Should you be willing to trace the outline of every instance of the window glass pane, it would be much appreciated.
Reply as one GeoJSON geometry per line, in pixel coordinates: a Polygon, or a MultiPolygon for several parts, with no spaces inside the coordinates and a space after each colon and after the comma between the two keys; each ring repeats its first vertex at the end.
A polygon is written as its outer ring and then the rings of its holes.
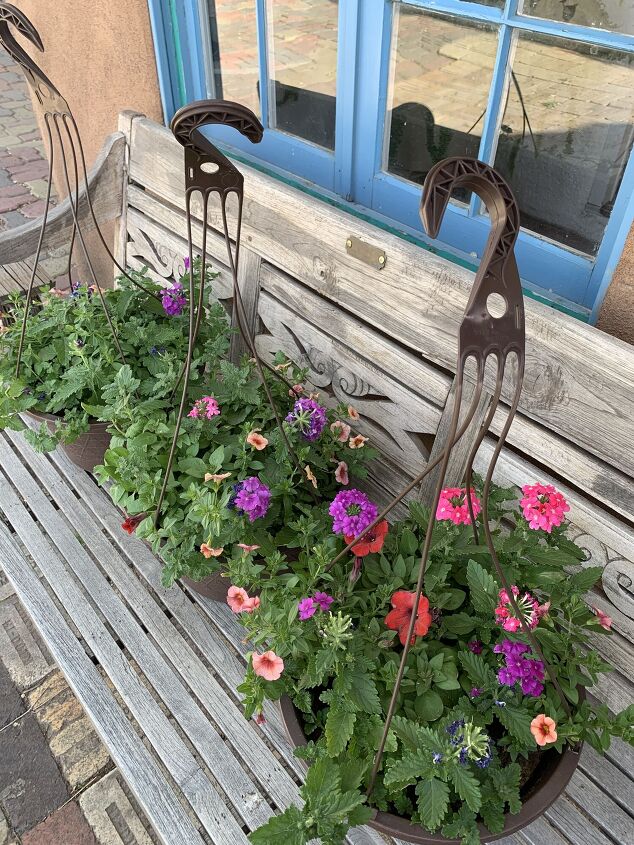
{"type": "Polygon", "coordinates": [[[215,97],[237,101],[247,106],[260,117],[261,113],[259,98],[259,77],[257,31],[254,0],[206,0],[208,13],[210,40],[210,60],[212,67],[208,69],[208,74],[213,76],[215,97]]]}
{"type": "Polygon", "coordinates": [[[477,157],[497,47],[497,28],[486,24],[472,23],[462,19],[428,14],[415,7],[400,6],[395,19],[386,131],[384,169],[413,182],[422,183],[427,173],[435,163],[448,156],[465,155],[477,157]]]}
{"type": "Polygon", "coordinates": [[[634,33],[634,0],[520,0],[520,10],[522,14],[558,21],[585,26],[595,27],[616,32],[627,33],[634,33]]]}
{"type": "Polygon", "coordinates": [[[338,0],[269,0],[267,21],[269,36],[269,71],[271,91],[270,100],[271,126],[327,148],[334,149],[335,137],[336,87],[338,20],[338,0]]]}
{"type": "Polygon", "coordinates": [[[521,33],[516,47],[507,102],[503,116],[495,165],[510,183],[520,204],[523,226],[541,235],[588,254],[597,253],[632,146],[634,106],[634,55],[563,39],[521,33]]]}

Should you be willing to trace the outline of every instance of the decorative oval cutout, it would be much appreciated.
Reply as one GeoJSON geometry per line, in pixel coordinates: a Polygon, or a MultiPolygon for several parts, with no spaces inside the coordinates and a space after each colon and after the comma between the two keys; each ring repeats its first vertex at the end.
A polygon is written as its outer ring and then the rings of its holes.
{"type": "Polygon", "coordinates": [[[201,171],[208,174],[213,174],[219,171],[219,165],[213,162],[205,162],[200,165],[201,171]]]}
{"type": "Polygon", "coordinates": [[[488,313],[493,317],[499,319],[507,312],[507,303],[505,298],[501,294],[495,293],[490,293],[486,302],[488,313]]]}

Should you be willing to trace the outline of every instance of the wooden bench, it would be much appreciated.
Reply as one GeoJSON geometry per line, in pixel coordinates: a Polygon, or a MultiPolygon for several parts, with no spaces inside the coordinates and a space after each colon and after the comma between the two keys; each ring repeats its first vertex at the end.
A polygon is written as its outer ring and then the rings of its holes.
{"type": "MultiPolygon", "coordinates": [[[[275,707],[269,705],[263,729],[243,720],[235,689],[243,668],[241,629],[228,610],[177,587],[166,591],[160,587],[160,563],[140,541],[120,531],[121,515],[91,478],[59,455],[37,456],[17,434],[0,436],[0,562],[161,838],[170,845],[246,842],[245,833],[296,798],[303,765],[293,758],[275,707]]],[[[367,486],[378,500],[402,488],[441,447],[451,405],[457,330],[473,274],[420,248],[246,166],[240,284],[262,354],[280,349],[309,369],[311,382],[332,401],[350,401],[362,414],[361,430],[383,451],[367,486]],[[382,247],[387,257],[384,270],[373,269],[347,253],[349,236],[382,247]]],[[[532,300],[527,300],[527,370],[521,408],[500,460],[497,480],[507,485],[551,480],[569,499],[575,535],[589,553],[589,564],[604,566],[603,584],[588,600],[614,618],[614,637],[596,637],[597,648],[615,670],[592,694],[616,710],[633,701],[634,581],[634,348],[532,300]]],[[[186,253],[182,150],[166,128],[127,112],[92,176],[99,219],[118,219],[117,258],[134,268],[148,265],[156,278],[172,280],[186,253]]],[[[605,759],[586,749],[569,789],[544,817],[506,844],[578,845],[634,842],[633,751],[617,741],[605,759]]],[[[213,293],[230,308],[230,282],[223,239],[218,234],[208,240],[209,257],[220,272],[213,293]]],[[[26,259],[35,226],[28,224],[8,239],[16,261],[26,259]]],[[[67,207],[59,205],[53,244],[59,246],[73,222],[67,207]]],[[[483,446],[480,467],[485,465],[504,419],[498,416],[483,446]]],[[[351,833],[351,843],[384,842],[367,828],[351,833]]],[[[450,468],[450,481],[460,480],[468,439],[450,468]]],[[[412,494],[425,501],[430,489],[426,483],[412,494]]],[[[194,243],[200,248],[200,226],[194,226],[194,243]]],[[[0,235],[0,254],[8,240],[0,235]]],[[[487,411],[483,400],[478,419],[487,411]]]]}

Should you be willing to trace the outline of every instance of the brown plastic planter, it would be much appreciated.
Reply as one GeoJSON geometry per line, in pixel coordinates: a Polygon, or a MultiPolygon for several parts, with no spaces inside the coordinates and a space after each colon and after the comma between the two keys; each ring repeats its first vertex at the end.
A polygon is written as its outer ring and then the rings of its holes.
{"type": "MultiPolygon", "coordinates": [[[[109,423],[105,422],[95,422],[89,424],[89,430],[81,435],[72,444],[59,444],[59,447],[74,464],[91,473],[95,466],[103,463],[104,455],[110,444],[111,436],[107,431],[109,423]]],[[[51,414],[28,410],[25,414],[40,423],[45,422],[52,433],[57,425],[61,418],[51,414]]]]}
{"type": "MultiPolygon", "coordinates": [[[[568,749],[562,754],[552,751],[544,752],[538,771],[537,780],[523,799],[522,809],[515,815],[507,814],[504,830],[497,834],[490,834],[484,826],[480,825],[481,839],[483,843],[493,842],[518,832],[544,813],[562,793],[570,780],[579,763],[579,752],[568,749]]],[[[389,836],[396,837],[418,845],[460,845],[460,839],[448,839],[439,834],[432,834],[419,825],[412,824],[409,820],[389,813],[377,812],[373,820],[369,822],[370,826],[389,836]]],[[[285,728],[292,742],[297,746],[304,746],[307,742],[293,704],[289,697],[283,696],[280,703],[285,728]]]]}
{"type": "Polygon", "coordinates": [[[180,579],[188,588],[205,597],[218,602],[226,603],[227,594],[230,584],[228,578],[223,578],[219,571],[197,581],[182,575],[180,579]]]}

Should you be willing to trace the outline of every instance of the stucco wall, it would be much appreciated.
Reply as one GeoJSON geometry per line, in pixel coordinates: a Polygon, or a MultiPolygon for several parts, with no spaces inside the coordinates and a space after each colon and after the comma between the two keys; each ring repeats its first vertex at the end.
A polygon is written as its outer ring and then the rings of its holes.
{"type": "Polygon", "coordinates": [[[627,239],[623,253],[604,301],[598,323],[599,328],[634,345],[634,226],[627,239]]]}

